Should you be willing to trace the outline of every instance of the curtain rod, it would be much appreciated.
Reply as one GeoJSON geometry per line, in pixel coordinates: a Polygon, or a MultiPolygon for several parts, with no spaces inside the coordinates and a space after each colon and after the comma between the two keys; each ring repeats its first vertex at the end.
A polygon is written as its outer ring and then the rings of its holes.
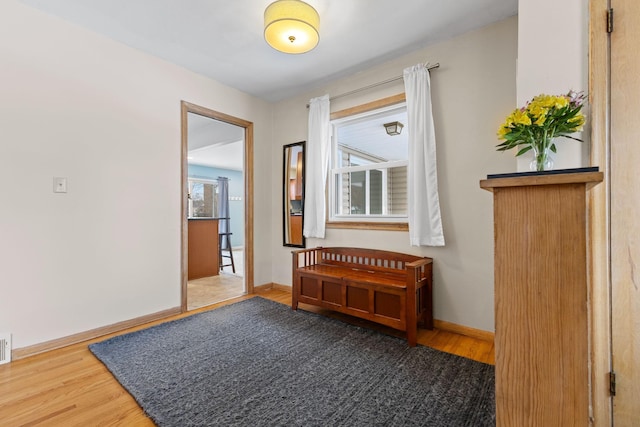
{"type": "MultiPolygon", "coordinates": [[[[403,76],[400,76],[392,78],[379,82],[375,83],[344,93],[337,95],[333,97],[330,97],[330,101],[343,97],[347,96],[379,86],[403,79],[403,76]]],[[[437,63],[432,65],[427,65],[427,70],[430,70],[438,68],[441,64],[437,63]]],[[[309,104],[306,104],[307,108],[309,108],[309,104]]]]}

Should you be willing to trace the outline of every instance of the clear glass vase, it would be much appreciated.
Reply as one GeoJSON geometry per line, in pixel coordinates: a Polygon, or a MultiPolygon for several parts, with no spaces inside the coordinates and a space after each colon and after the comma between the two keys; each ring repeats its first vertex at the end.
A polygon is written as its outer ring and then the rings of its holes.
{"type": "Polygon", "coordinates": [[[551,152],[550,145],[543,144],[546,146],[544,148],[534,145],[532,146],[534,155],[533,159],[530,163],[530,171],[545,171],[552,170],[554,164],[553,160],[550,155],[551,152]]]}

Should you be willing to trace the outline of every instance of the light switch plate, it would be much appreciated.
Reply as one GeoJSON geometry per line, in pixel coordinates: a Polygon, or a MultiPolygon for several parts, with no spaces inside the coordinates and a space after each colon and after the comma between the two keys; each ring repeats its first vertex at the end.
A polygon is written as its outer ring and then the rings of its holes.
{"type": "Polygon", "coordinates": [[[53,180],[53,189],[54,193],[66,193],[67,191],[67,179],[64,177],[54,177],[53,180]]]}

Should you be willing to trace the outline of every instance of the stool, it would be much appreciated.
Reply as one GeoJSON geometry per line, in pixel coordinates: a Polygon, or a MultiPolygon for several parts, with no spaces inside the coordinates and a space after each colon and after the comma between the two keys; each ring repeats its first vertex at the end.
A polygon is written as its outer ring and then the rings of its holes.
{"type": "Polygon", "coordinates": [[[232,266],[232,272],[235,273],[235,267],[232,250],[231,244],[230,237],[233,233],[227,232],[223,233],[219,233],[219,258],[220,270],[227,266],[232,266]],[[230,263],[226,264],[223,263],[223,258],[226,258],[230,260],[230,263]],[[223,251],[227,252],[227,254],[223,254],[223,251]]]}

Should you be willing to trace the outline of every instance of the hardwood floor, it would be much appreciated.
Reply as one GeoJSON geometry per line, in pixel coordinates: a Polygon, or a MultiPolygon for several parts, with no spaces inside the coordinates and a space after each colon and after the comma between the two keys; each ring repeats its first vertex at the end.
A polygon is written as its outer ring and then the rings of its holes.
{"type": "MultiPolygon", "coordinates": [[[[144,414],[133,398],[126,392],[101,363],[88,351],[88,344],[116,335],[144,328],[162,322],[158,321],[121,332],[20,360],[0,366],[0,425],[7,427],[22,426],[151,426],[155,425],[144,414]]],[[[494,343],[438,330],[419,330],[417,343],[486,363],[494,364],[494,343]]],[[[287,291],[273,289],[257,292],[261,296],[290,306],[291,294],[287,291]]],[[[169,318],[163,321],[176,319],[253,297],[243,296],[237,298],[169,318]]],[[[347,318],[318,308],[301,304],[302,309],[329,314],[334,317],[347,318]]],[[[389,332],[396,333],[379,326],[349,317],[348,320],[369,325],[389,332]]]]}

